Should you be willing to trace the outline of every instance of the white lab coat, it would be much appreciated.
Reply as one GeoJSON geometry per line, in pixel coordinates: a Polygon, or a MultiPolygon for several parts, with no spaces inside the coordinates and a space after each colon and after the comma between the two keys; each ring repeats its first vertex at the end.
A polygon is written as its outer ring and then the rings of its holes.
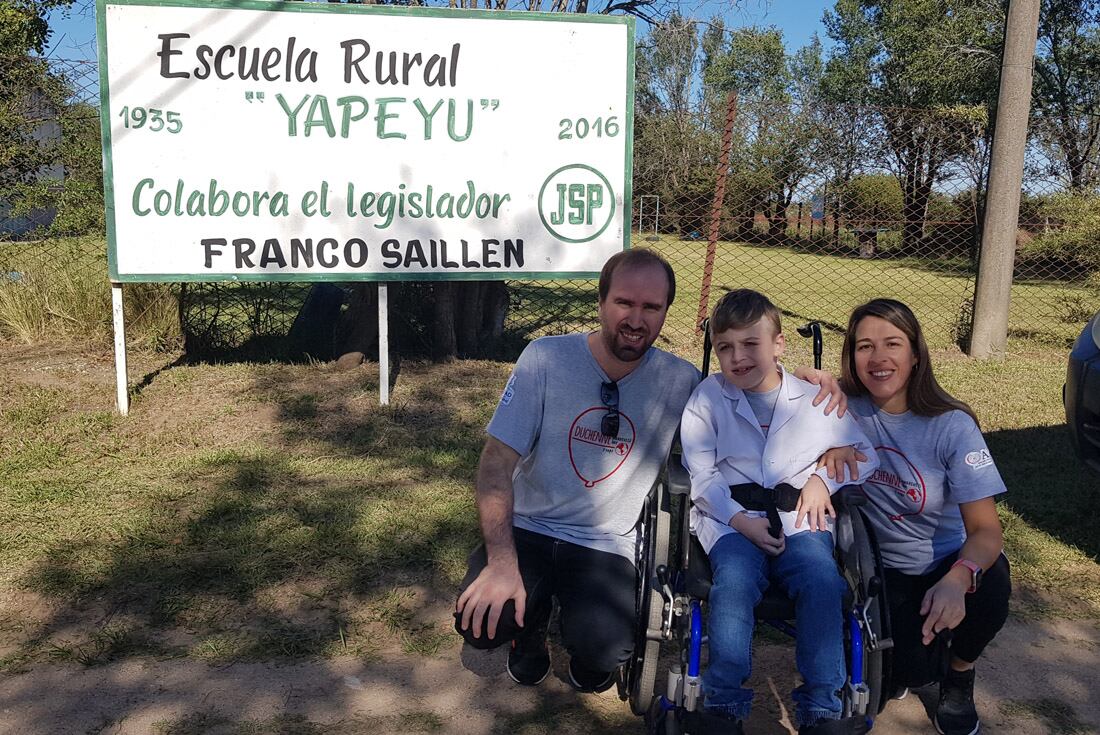
{"type": "MultiPolygon", "coordinates": [[[[729,485],[753,482],[771,488],[783,482],[801,489],[813,474],[817,474],[833,494],[841,486],[829,478],[825,469],[816,470],[816,461],[827,449],[852,445],[869,459],[859,464],[859,478],[869,477],[878,465],[878,456],[850,413],[838,419],[835,410],[829,416],[824,414],[825,403],[813,407],[812,401],[818,391],[817,387],[790,374],[781,368],[782,381],[768,433],[766,437],[743,391],[726,381],[720,373],[710,376],[697,386],[686,407],[680,424],[684,463],[691,476],[691,527],[708,553],[720,537],[735,531],[728,525],[731,517],[745,509],[730,497],[729,485]]],[[[806,522],[795,529],[796,513],[779,512],[785,534],[790,535],[808,530],[806,522]]]]}

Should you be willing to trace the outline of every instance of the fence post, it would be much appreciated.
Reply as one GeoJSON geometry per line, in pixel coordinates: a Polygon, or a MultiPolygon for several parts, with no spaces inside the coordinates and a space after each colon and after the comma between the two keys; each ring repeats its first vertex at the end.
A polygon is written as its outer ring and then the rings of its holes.
{"type": "Polygon", "coordinates": [[[998,102],[975,294],[974,318],[968,354],[978,358],[1003,357],[1005,352],[1019,210],[1032,84],[1033,63],[1040,10],[1040,0],[1010,0],[1008,11],[998,102]]]}
{"type": "Polygon", "coordinates": [[[730,153],[732,145],[732,133],[737,111],[737,91],[730,91],[727,96],[727,111],[723,135],[714,201],[712,207],[707,249],[695,329],[697,334],[701,332],[703,320],[708,316],[709,293],[711,285],[716,248],[718,238],[730,153]]]}

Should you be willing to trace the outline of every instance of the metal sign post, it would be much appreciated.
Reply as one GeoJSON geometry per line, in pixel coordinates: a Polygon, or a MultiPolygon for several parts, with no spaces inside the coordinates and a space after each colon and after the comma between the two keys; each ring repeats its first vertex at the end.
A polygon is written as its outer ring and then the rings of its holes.
{"type": "Polygon", "coordinates": [[[112,304],[114,339],[114,349],[116,372],[117,404],[119,412],[122,416],[128,415],[129,402],[128,389],[128,379],[122,289],[121,284],[112,282],[112,304]]]}
{"type": "Polygon", "coordinates": [[[390,373],[388,342],[388,293],[387,282],[378,282],[378,323],[379,345],[379,378],[380,404],[384,406],[389,405],[389,371],[390,373]]]}

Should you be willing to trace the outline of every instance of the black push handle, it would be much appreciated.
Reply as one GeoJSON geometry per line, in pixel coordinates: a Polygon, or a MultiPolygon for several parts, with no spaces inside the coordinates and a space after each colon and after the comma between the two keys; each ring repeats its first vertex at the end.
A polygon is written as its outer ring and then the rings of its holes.
{"type": "Polygon", "coordinates": [[[812,321],[796,330],[802,336],[808,338],[812,337],[813,343],[813,349],[814,365],[815,369],[820,370],[822,366],[823,344],[821,325],[820,321],[812,321]]]}
{"type": "Polygon", "coordinates": [[[709,366],[711,350],[712,346],[709,328],[709,317],[701,321],[700,328],[704,333],[703,356],[702,366],[701,369],[702,377],[706,378],[709,373],[709,366]]]}

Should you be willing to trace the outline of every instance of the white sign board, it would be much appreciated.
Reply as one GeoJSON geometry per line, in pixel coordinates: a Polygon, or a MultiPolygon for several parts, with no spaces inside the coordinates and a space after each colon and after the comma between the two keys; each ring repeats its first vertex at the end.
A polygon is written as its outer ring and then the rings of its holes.
{"type": "Polygon", "coordinates": [[[110,272],[115,281],[491,279],[591,275],[629,242],[634,46],[633,18],[302,3],[132,0],[97,0],[110,272]]]}

